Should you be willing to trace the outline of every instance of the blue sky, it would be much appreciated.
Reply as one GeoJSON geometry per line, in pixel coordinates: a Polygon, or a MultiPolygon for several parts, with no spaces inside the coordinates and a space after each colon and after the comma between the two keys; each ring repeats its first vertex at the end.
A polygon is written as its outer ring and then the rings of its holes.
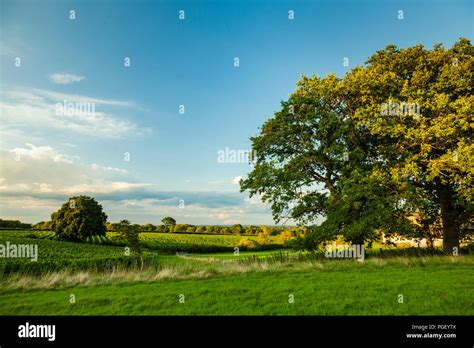
{"type": "Polygon", "coordinates": [[[217,163],[217,152],[222,149],[245,150],[250,148],[249,137],[258,133],[258,127],[278,109],[280,101],[286,99],[302,73],[324,75],[334,72],[340,76],[356,65],[362,65],[371,54],[389,44],[406,47],[421,43],[428,47],[441,42],[448,48],[461,36],[473,39],[473,1],[294,1],[16,1],[2,0],[1,5],[1,80],[0,84],[1,128],[0,217],[33,222],[49,219],[50,214],[69,196],[82,193],[94,196],[101,202],[112,222],[125,218],[140,223],[158,223],[164,215],[175,216],[179,222],[197,224],[272,224],[271,211],[255,197],[249,201],[247,194],[239,194],[238,179],[245,176],[251,168],[246,163],[217,163]],[[64,102],[94,103],[95,115],[58,115],[55,105],[64,102]],[[130,67],[124,67],[124,57],[130,57],[130,67]],[[178,19],[180,9],[185,11],[185,20],[178,19]],[[342,65],[344,57],[349,58],[349,68],[342,65]],[[234,57],[239,57],[240,67],[234,67],[234,57]],[[70,10],[75,10],[75,20],[70,19],[70,10]],[[294,19],[287,18],[290,10],[294,11],[294,19]],[[184,114],[179,113],[179,105],[184,105],[184,114]],[[21,66],[15,66],[17,57],[21,59],[21,66]],[[403,10],[403,19],[399,19],[399,10],[403,10]]]}

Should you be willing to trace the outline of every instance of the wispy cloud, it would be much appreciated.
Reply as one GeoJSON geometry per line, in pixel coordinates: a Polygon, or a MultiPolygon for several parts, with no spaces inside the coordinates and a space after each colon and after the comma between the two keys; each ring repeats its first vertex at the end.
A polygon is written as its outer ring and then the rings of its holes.
{"type": "Polygon", "coordinates": [[[55,73],[48,76],[51,82],[64,85],[71,84],[75,82],[79,82],[85,79],[85,78],[86,77],[68,73],[55,73]]]}
{"type": "MultiPolygon", "coordinates": [[[[20,218],[24,221],[35,222],[47,219],[56,210],[71,196],[80,195],[91,195],[102,204],[111,221],[118,221],[124,218],[137,222],[148,222],[159,223],[163,216],[174,216],[179,222],[197,224],[229,224],[241,222],[271,223],[268,207],[255,198],[251,200],[240,192],[196,191],[166,191],[153,184],[141,181],[134,172],[115,166],[94,163],[90,164],[83,163],[80,157],[70,153],[65,153],[49,145],[43,144],[28,143],[6,150],[0,150],[0,215],[4,218],[20,218]]],[[[66,147],[67,151],[76,152],[75,148],[66,147]]],[[[231,186],[231,179],[225,181],[231,186]]]]}
{"type": "Polygon", "coordinates": [[[43,128],[47,129],[49,134],[51,129],[55,129],[72,132],[95,137],[120,138],[132,136],[143,136],[151,133],[151,129],[142,127],[129,120],[125,119],[116,115],[116,111],[111,111],[110,107],[121,108],[130,108],[141,109],[132,102],[120,100],[98,98],[80,95],[68,94],[42,89],[16,89],[2,88],[0,95],[0,109],[3,123],[11,128],[21,128],[25,125],[36,129],[43,128]],[[18,126],[18,120],[23,121],[18,126]]]}
{"type": "Polygon", "coordinates": [[[16,53],[15,49],[7,45],[2,41],[0,41],[0,45],[1,49],[0,55],[10,56],[14,56],[16,53]]]}
{"type": "Polygon", "coordinates": [[[72,102],[93,103],[99,106],[107,106],[126,107],[140,109],[136,104],[130,101],[119,100],[113,99],[106,99],[87,96],[74,94],[65,93],[42,89],[33,88],[29,90],[27,89],[23,91],[19,90],[14,90],[8,93],[7,96],[18,97],[23,97],[25,92],[27,96],[36,95],[36,97],[42,98],[47,100],[51,100],[59,102],[67,101],[72,102]]]}
{"type": "Polygon", "coordinates": [[[20,161],[22,157],[28,157],[34,159],[49,159],[54,162],[58,162],[73,163],[74,159],[80,158],[76,156],[70,156],[63,154],[59,153],[50,146],[36,146],[32,144],[27,143],[28,148],[15,148],[9,151],[15,154],[15,160],[20,161]]]}
{"type": "Polygon", "coordinates": [[[71,195],[78,194],[89,194],[101,199],[115,201],[135,199],[140,200],[149,200],[149,205],[166,206],[179,206],[181,201],[186,205],[197,205],[209,208],[218,208],[236,206],[244,203],[244,196],[238,192],[188,191],[169,191],[159,190],[156,185],[139,181],[126,169],[96,164],[88,165],[80,162],[80,157],[60,152],[50,146],[39,146],[32,144],[26,144],[25,147],[19,147],[6,151],[0,151],[1,174],[0,191],[3,195],[20,196],[28,196],[38,198],[51,198],[64,199],[71,195]]]}
{"type": "MultiPolygon", "coordinates": [[[[19,57],[25,56],[25,54],[31,52],[31,46],[22,40],[18,35],[18,31],[20,27],[19,24],[9,28],[14,29],[7,34],[6,32],[2,34],[2,39],[0,39],[0,56],[19,57]]],[[[2,31],[4,29],[2,26],[2,31]]]]}
{"type": "Polygon", "coordinates": [[[48,219],[51,213],[58,209],[69,197],[77,195],[91,195],[102,204],[111,221],[127,218],[135,222],[151,222],[158,223],[162,217],[168,215],[176,217],[179,222],[197,224],[229,224],[246,221],[256,223],[272,223],[268,218],[268,207],[254,199],[249,201],[244,194],[236,192],[196,191],[164,191],[157,185],[138,180],[134,173],[124,169],[106,165],[82,163],[81,158],[72,154],[60,151],[48,145],[27,144],[0,152],[0,216],[7,218],[18,218],[21,213],[22,220],[32,222],[48,219]]]}

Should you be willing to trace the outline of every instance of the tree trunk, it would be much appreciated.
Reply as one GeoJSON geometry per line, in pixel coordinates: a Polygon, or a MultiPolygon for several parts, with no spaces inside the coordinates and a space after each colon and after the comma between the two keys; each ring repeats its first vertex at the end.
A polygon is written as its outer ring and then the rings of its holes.
{"type": "Polygon", "coordinates": [[[446,186],[441,186],[439,193],[441,211],[443,234],[443,250],[444,254],[449,255],[453,255],[454,248],[459,248],[459,223],[457,220],[457,213],[454,204],[454,196],[453,192],[451,188],[446,186]]]}

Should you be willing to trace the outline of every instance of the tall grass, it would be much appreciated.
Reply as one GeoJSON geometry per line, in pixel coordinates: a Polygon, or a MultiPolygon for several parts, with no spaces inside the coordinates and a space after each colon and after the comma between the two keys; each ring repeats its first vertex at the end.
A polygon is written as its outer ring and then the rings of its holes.
{"type": "Polygon", "coordinates": [[[295,272],[343,272],[362,271],[371,272],[385,268],[390,269],[435,267],[439,269],[448,269],[454,265],[461,268],[466,268],[466,273],[474,268],[474,255],[455,256],[438,256],[378,258],[374,257],[361,262],[354,260],[337,260],[324,258],[316,254],[301,255],[294,257],[283,253],[272,257],[238,260],[216,260],[212,263],[183,260],[176,262],[168,260],[157,261],[142,268],[137,264],[131,267],[121,264],[107,268],[73,269],[66,269],[35,274],[29,273],[12,273],[4,275],[0,280],[0,289],[40,289],[86,285],[94,285],[115,284],[133,282],[152,282],[166,280],[204,279],[206,278],[223,277],[247,273],[277,272],[288,270],[295,272]]]}

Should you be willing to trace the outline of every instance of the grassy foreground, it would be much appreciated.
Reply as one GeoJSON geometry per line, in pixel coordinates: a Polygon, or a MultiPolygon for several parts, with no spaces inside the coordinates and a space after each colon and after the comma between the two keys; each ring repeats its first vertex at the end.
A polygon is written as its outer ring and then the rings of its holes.
{"type": "Polygon", "coordinates": [[[182,273],[176,268],[162,269],[161,271],[118,274],[114,276],[89,273],[54,275],[42,279],[32,278],[22,286],[18,281],[3,280],[0,289],[0,315],[474,315],[474,260],[474,256],[442,257],[433,256],[420,258],[369,259],[362,263],[352,260],[330,260],[307,262],[244,265],[237,263],[233,265],[218,263],[199,269],[192,266],[182,273]],[[75,294],[75,304],[70,303],[70,294],[75,294]],[[180,294],[184,295],[184,303],[180,303],[180,294]],[[291,293],[294,297],[294,303],[289,303],[291,293]],[[399,295],[403,295],[403,303],[399,303],[399,295]]]}

